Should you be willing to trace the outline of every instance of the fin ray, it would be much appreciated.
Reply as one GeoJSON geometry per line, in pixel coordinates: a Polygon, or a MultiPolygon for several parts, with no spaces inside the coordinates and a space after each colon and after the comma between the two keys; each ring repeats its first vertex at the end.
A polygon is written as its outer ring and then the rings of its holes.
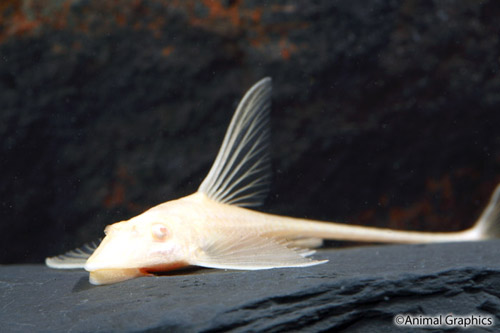
{"type": "Polygon", "coordinates": [[[57,256],[52,257],[48,257],[45,259],[45,263],[48,267],[58,269],[72,269],[83,268],[87,260],[99,245],[102,239],[98,239],[100,240],[87,243],[80,247],[57,256]]]}
{"type": "Polygon", "coordinates": [[[316,265],[327,262],[327,260],[318,261],[306,258],[316,252],[303,248],[291,247],[292,244],[283,239],[269,238],[256,235],[250,235],[234,234],[229,237],[209,237],[217,240],[201,246],[191,264],[199,266],[214,268],[225,269],[256,270],[283,267],[304,267],[316,265]]]}
{"type": "Polygon", "coordinates": [[[475,224],[473,228],[479,232],[482,239],[489,238],[496,238],[500,237],[500,184],[498,184],[493,193],[488,204],[475,224]]]}
{"type": "Polygon", "coordinates": [[[245,207],[251,207],[261,205],[267,194],[269,189],[270,172],[269,141],[270,132],[269,125],[269,116],[271,92],[271,78],[264,78],[251,87],[239,104],[229,126],[220,149],[212,167],[197,191],[204,193],[213,200],[245,207]]]}
{"type": "Polygon", "coordinates": [[[304,248],[318,248],[322,246],[323,244],[323,239],[319,238],[309,237],[300,237],[293,239],[289,240],[289,243],[295,247],[304,248]]]}

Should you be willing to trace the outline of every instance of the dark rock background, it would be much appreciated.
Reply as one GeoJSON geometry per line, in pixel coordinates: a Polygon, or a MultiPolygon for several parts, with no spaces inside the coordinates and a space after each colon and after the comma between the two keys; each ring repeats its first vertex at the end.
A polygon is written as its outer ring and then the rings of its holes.
{"type": "Polygon", "coordinates": [[[458,230],[473,224],[500,177],[500,72],[500,3],[494,0],[484,1],[382,1],[376,0],[295,2],[291,1],[173,1],[145,0],[89,1],[1,1],[0,6],[0,263],[36,262],[100,236],[104,225],[131,217],[156,204],[194,192],[211,165],[233,111],[246,89],[263,76],[272,76],[274,84],[272,116],[274,179],[271,195],[263,210],[288,215],[414,230],[458,230]]]}

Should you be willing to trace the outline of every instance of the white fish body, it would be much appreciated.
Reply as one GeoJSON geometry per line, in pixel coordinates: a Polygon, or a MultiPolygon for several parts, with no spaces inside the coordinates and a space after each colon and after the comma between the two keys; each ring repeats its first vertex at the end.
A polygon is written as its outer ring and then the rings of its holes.
{"type": "Polygon", "coordinates": [[[215,268],[252,270],[285,267],[304,267],[325,263],[326,260],[313,260],[307,257],[315,253],[308,248],[320,246],[322,239],[380,242],[413,243],[461,241],[478,240],[495,237],[499,234],[500,186],[496,190],[483,214],[473,227],[463,231],[446,233],[403,231],[316,221],[268,214],[244,208],[260,205],[268,190],[270,163],[268,152],[269,138],[269,119],[271,80],[266,78],[257,83],[246,93],[234,115],[214,164],[197,192],[188,196],[161,204],[127,221],[112,224],[105,229],[106,235],[98,247],[72,251],[63,255],[46,259],[46,265],[55,268],[84,268],[90,272],[90,282],[94,284],[109,284],[132,278],[191,265],[215,268]]]}

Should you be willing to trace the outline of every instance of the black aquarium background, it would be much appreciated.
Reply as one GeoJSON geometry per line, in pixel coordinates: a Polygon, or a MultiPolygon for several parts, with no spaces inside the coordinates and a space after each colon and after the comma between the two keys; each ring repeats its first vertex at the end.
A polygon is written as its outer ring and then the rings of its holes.
{"type": "Polygon", "coordinates": [[[500,2],[493,0],[418,1],[414,0],[296,1],[207,0],[197,1],[122,0],[104,1],[0,1],[0,263],[40,262],[47,256],[58,254],[101,236],[105,225],[135,216],[153,205],[194,192],[212,163],[238,101],[252,84],[266,75],[273,78],[272,134],[273,186],[263,211],[281,214],[357,224],[416,230],[458,230],[472,225],[500,179],[500,2]]]}

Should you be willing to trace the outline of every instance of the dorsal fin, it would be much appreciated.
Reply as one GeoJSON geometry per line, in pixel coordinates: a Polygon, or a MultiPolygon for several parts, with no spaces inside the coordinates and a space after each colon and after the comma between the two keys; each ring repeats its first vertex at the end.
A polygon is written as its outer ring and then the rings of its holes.
{"type": "Polygon", "coordinates": [[[271,101],[271,78],[264,78],[251,87],[240,102],[231,121],[218,154],[212,167],[197,191],[202,192],[215,201],[247,207],[257,206],[262,204],[269,190],[270,172],[269,141],[270,134],[269,113],[271,101]]]}

